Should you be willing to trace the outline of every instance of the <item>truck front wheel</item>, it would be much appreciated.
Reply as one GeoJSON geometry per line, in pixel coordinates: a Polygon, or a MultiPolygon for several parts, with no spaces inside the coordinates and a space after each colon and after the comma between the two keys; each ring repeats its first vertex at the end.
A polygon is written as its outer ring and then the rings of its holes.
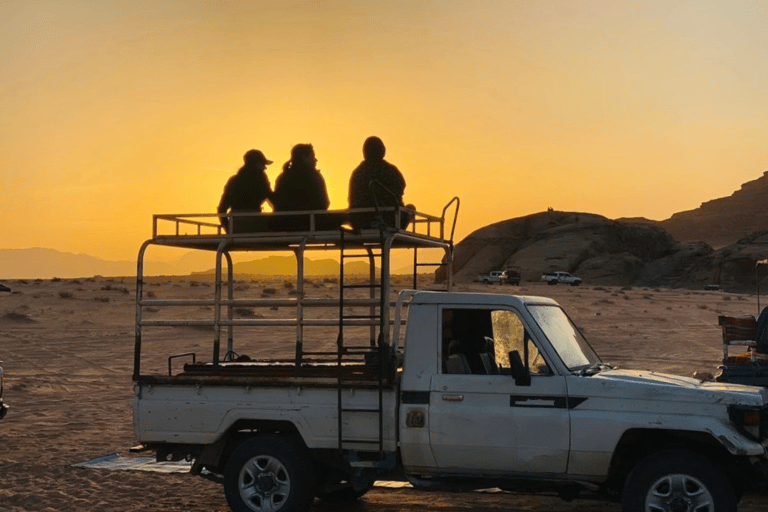
{"type": "Polygon", "coordinates": [[[665,450],[652,455],[639,462],[627,477],[622,494],[622,512],[696,512],[700,511],[717,512],[736,512],[737,501],[733,489],[724,473],[703,456],[682,450],[665,450]]]}
{"type": "Polygon", "coordinates": [[[243,441],[235,450],[227,463],[224,475],[224,491],[229,506],[235,512],[298,512],[308,509],[314,497],[314,476],[310,460],[294,442],[284,436],[275,434],[264,434],[243,441]]]}

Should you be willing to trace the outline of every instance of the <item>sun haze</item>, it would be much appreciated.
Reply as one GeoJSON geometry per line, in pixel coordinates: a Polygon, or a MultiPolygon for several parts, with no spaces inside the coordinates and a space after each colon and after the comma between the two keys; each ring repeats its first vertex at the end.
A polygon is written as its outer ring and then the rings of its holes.
{"type": "Polygon", "coordinates": [[[237,170],[247,149],[261,149],[274,163],[267,170],[273,184],[294,143],[312,143],[328,187],[332,209],[346,208],[349,175],[362,158],[362,143],[370,134],[383,138],[388,158],[408,180],[404,199],[425,213],[438,213],[454,195],[462,198],[457,238],[490,223],[551,208],[598,213],[609,217],[642,216],[659,220],[731,192],[768,169],[768,65],[768,4],[758,1],[678,1],[597,2],[549,1],[481,2],[471,0],[365,2],[353,1],[235,1],[121,2],[39,0],[34,2],[0,0],[0,163],[0,232],[4,248],[44,247],[110,259],[133,259],[141,242],[151,236],[152,213],[214,213],[226,180],[237,170]]]}

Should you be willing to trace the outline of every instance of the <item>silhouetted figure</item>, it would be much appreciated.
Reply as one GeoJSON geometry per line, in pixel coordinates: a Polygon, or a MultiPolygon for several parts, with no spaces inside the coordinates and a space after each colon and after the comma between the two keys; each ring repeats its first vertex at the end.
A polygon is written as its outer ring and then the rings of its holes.
{"type": "MultiPolygon", "coordinates": [[[[311,210],[327,210],[330,203],[324,178],[316,167],[317,161],[312,144],[296,144],[291,151],[291,159],[284,164],[282,173],[278,176],[272,198],[272,202],[275,212],[289,212],[311,210]]],[[[308,231],[310,227],[309,215],[303,216],[294,215],[290,216],[276,216],[272,219],[271,226],[274,231],[308,231]]],[[[329,214],[315,215],[315,230],[337,229],[344,219],[338,216],[329,214]]]]}
{"type": "MultiPolygon", "coordinates": [[[[270,199],[272,195],[270,183],[265,171],[266,166],[273,163],[259,150],[251,149],[244,154],[244,165],[227,181],[217,210],[219,214],[246,212],[261,212],[264,201],[270,199]]],[[[233,216],[233,233],[264,231],[268,229],[267,220],[263,217],[247,216],[233,216]]],[[[225,230],[229,229],[228,217],[221,215],[220,222],[225,230]]]]}
{"type": "MultiPolygon", "coordinates": [[[[380,137],[373,136],[366,139],[363,146],[364,161],[352,172],[350,179],[348,200],[350,208],[380,208],[400,206],[404,208],[403,199],[405,181],[399,170],[384,159],[386,149],[380,137]]],[[[395,212],[383,212],[379,214],[372,212],[351,214],[351,222],[354,228],[358,229],[379,227],[382,223],[387,226],[395,227],[395,212]]],[[[412,213],[401,211],[399,228],[405,229],[412,218],[412,213]]],[[[414,209],[413,205],[408,204],[407,208],[414,209]]]]}

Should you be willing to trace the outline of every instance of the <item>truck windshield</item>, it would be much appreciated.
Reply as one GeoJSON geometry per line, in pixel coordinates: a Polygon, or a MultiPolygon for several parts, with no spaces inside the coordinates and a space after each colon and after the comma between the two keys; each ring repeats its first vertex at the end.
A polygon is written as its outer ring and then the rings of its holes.
{"type": "Polygon", "coordinates": [[[555,305],[528,305],[527,308],[569,370],[574,371],[601,362],[600,358],[580,332],[560,307],[555,305]]]}

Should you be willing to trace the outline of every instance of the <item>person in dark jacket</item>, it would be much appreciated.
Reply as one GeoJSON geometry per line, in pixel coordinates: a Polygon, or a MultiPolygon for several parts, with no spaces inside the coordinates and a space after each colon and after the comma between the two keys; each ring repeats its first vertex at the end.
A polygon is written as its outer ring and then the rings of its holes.
{"type": "MultiPolygon", "coordinates": [[[[277,178],[272,200],[275,212],[289,212],[311,210],[327,210],[330,204],[325,181],[320,172],[316,167],[317,161],[313,146],[309,144],[296,144],[291,151],[291,159],[284,164],[282,173],[277,178]]],[[[293,215],[287,216],[279,215],[272,218],[271,229],[278,231],[308,231],[310,227],[309,215],[303,216],[293,215]]],[[[337,229],[343,220],[340,216],[328,214],[315,215],[315,230],[337,229]]]]}
{"type": "MultiPolygon", "coordinates": [[[[384,159],[386,149],[383,142],[379,137],[371,136],[366,139],[363,145],[364,160],[351,174],[348,199],[350,208],[379,208],[404,207],[403,198],[406,183],[399,169],[384,159]]],[[[395,212],[352,213],[350,220],[355,229],[371,228],[385,226],[396,227],[396,217],[395,212]]],[[[399,229],[405,229],[412,218],[412,212],[400,211],[399,229]]],[[[408,204],[405,208],[414,209],[413,205],[408,204]]]]}
{"type": "MultiPolygon", "coordinates": [[[[223,214],[239,212],[250,212],[257,213],[262,211],[262,205],[265,201],[269,201],[272,195],[271,185],[265,171],[267,165],[274,163],[265,157],[261,150],[251,149],[244,154],[244,165],[226,183],[217,211],[220,215],[220,223],[228,233],[229,227],[229,218],[223,214]]],[[[257,232],[266,230],[268,226],[264,218],[256,216],[232,216],[233,233],[257,232]]]]}

